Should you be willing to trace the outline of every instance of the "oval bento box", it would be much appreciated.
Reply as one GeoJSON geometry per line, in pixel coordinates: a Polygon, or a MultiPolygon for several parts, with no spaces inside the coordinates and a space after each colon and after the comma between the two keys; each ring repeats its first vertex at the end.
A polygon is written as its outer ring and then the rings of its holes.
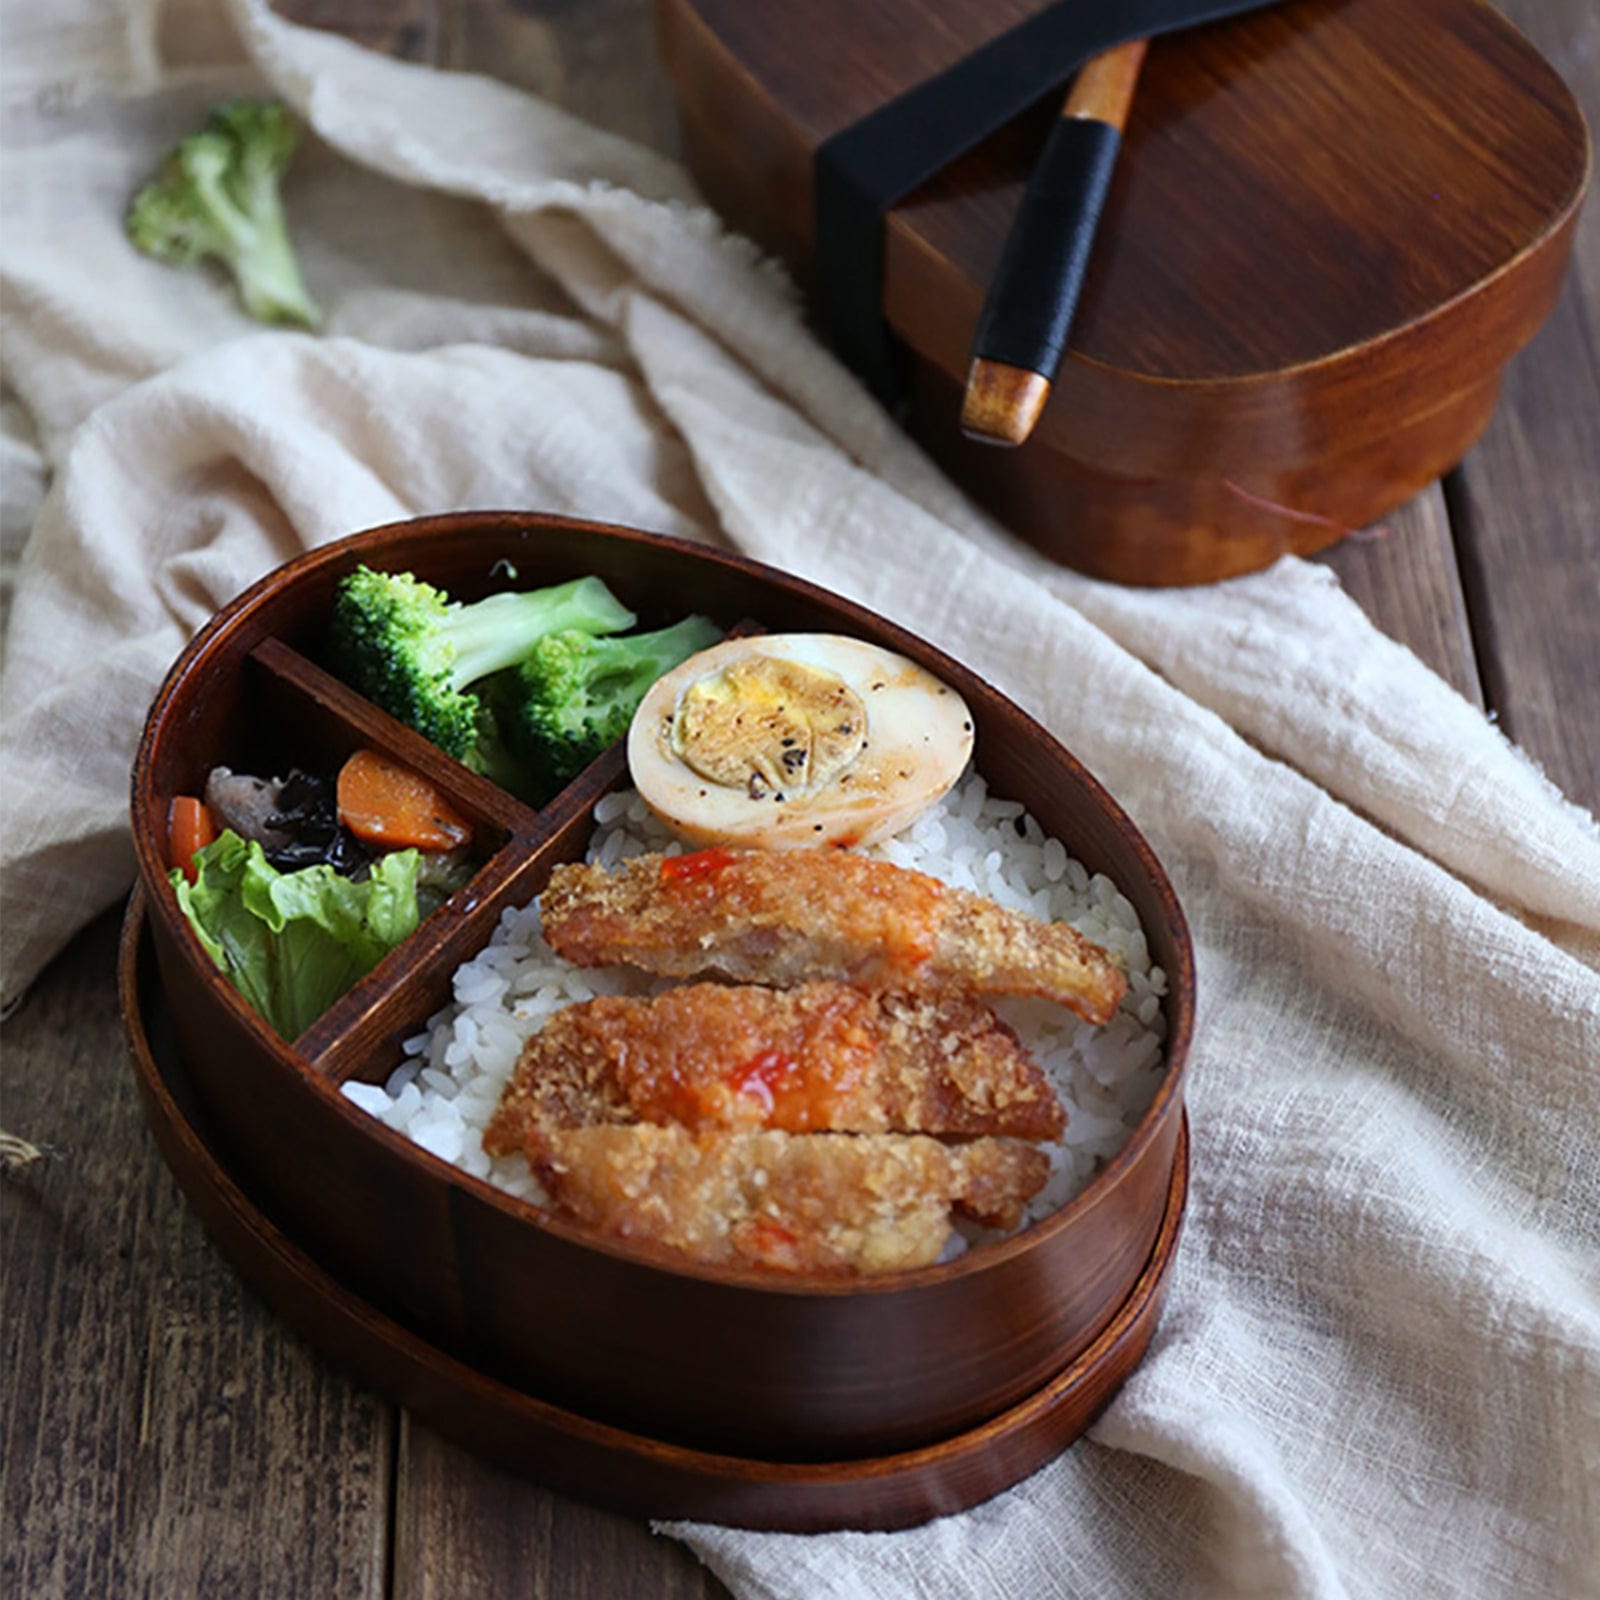
{"type": "MultiPolygon", "coordinates": [[[[1182,1208],[1183,1079],[1194,1014],[1193,959],[1182,914],[1161,866],[1125,814],[1071,754],[996,690],[930,645],[866,610],[772,569],[666,537],[532,513],[460,513],[373,530],[308,553],[261,581],[221,612],[181,654],[155,699],[133,771],[133,825],[155,980],[124,986],[136,1056],[148,1065],[149,1005],[159,1003],[211,1163],[340,1295],[378,1317],[488,1386],[659,1448],[777,1465],[780,1488],[754,1519],[758,1525],[795,1526],[781,1511],[783,1474],[800,1484],[808,1464],[900,1459],[995,1430],[1094,1356],[1137,1299],[1146,1343],[1182,1208]],[[360,564],[417,574],[463,599],[596,573],[651,627],[698,609],[727,629],[842,632],[908,655],[958,689],[974,713],[977,765],[996,793],[1019,800],[1093,872],[1107,873],[1134,907],[1168,982],[1165,1079],[1119,1155],[1075,1198],[1033,1227],[938,1266],[862,1280],[712,1267],[594,1235],[443,1162],[352,1104],[339,1089],[354,1078],[380,1083],[401,1060],[401,1047],[449,997],[452,972],[487,943],[503,911],[536,897],[555,864],[582,857],[597,799],[628,781],[621,748],[612,749],[538,812],[458,764],[341,684],[319,664],[334,585],[360,564]],[[282,1041],[216,972],[178,909],[165,875],[170,801],[201,789],[213,764],[251,772],[335,764],[363,745],[388,753],[431,779],[472,822],[480,861],[474,878],[293,1043],[282,1041]]],[[[870,1495],[802,1524],[881,1526],[906,1521],[908,1500],[876,1511],[870,1495]]],[[[1052,1447],[1080,1432],[1108,1391],[1091,1383],[1052,1415],[1052,1447]]],[[[969,1475],[982,1488],[911,1506],[925,1515],[995,1491],[994,1474],[969,1475]]],[[[555,1477],[534,1446],[516,1464],[555,1477]]],[[[711,1515],[694,1497],[658,1509],[711,1515]]],[[[373,1360],[374,1380],[393,1388],[389,1365],[373,1360]]],[[[1014,1478],[1040,1461],[1014,1453],[1014,1478]]],[[[1134,1345],[1120,1342],[1118,1377],[1134,1345]]]]}

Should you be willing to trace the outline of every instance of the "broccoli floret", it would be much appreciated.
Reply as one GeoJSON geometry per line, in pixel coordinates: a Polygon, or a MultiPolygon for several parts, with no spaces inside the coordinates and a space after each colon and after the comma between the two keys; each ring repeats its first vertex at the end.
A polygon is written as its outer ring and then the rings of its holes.
{"type": "Polygon", "coordinates": [[[297,141],[297,128],[286,108],[278,102],[236,101],[214,109],[202,131],[182,141],[168,156],[160,174],[134,197],[125,220],[128,237],[138,250],[177,266],[189,266],[206,256],[217,256],[232,271],[245,311],[263,322],[319,326],[322,314],[305,290],[288,236],[279,194],[279,181],[297,141]]]}
{"type": "Polygon", "coordinates": [[[335,669],[357,690],[459,760],[474,764],[481,705],[469,686],[523,658],[547,633],[573,629],[599,633],[621,631],[636,620],[599,578],[591,577],[528,593],[499,593],[469,605],[454,602],[442,591],[408,574],[383,574],[361,566],[340,584],[333,609],[331,651],[335,669]]]}
{"type": "Polygon", "coordinates": [[[686,658],[716,642],[722,634],[707,618],[694,615],[669,628],[633,637],[597,639],[575,630],[552,634],[541,640],[522,662],[496,682],[495,715],[508,750],[550,789],[569,779],[626,733],[634,713],[651,684],[686,658]]]}

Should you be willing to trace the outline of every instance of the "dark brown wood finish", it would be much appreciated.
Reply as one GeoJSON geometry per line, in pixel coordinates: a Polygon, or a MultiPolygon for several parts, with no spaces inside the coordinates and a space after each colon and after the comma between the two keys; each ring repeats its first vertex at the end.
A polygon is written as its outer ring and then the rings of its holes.
{"type": "Polygon", "coordinates": [[[555,1600],[691,1600],[727,1593],[678,1541],[653,1534],[646,1522],[547,1490],[523,1474],[496,1465],[454,1443],[409,1412],[401,1411],[397,1479],[404,1487],[397,1499],[393,1565],[396,1600],[459,1600],[485,1592],[535,1596],[555,1600]]]}
{"type": "MultiPolygon", "coordinates": [[[[940,1440],[1018,1402],[1089,1345],[1125,1298],[1151,1251],[1173,1162],[1193,1004],[1192,958],[1176,901],[1148,847],[1097,783],[1039,727],[965,668],[872,614],[757,564],[665,538],[531,514],[471,513],[398,525],[323,547],[264,579],[218,615],[176,662],[154,704],[133,773],[134,843],[151,909],[153,941],[188,1070],[230,1166],[297,1240],[315,1240],[319,1258],[353,1287],[504,1378],[595,1417],[699,1447],[792,1459],[876,1453],[940,1440]],[[1094,871],[1106,871],[1135,904],[1170,983],[1167,1081],[1124,1152],[1086,1192],[1049,1222],[949,1265],[860,1284],[702,1268],[597,1240],[439,1162],[349,1105],[333,1086],[350,1076],[383,1077],[399,1060],[399,1045],[446,997],[451,971],[486,940],[502,909],[531,900],[555,862],[581,854],[594,801],[624,770],[614,751],[539,815],[514,804],[350,694],[300,653],[318,651],[336,581],[360,563],[412,572],[465,598],[503,584],[508,564],[524,588],[596,572],[650,622],[694,604],[730,626],[744,617],[787,631],[847,631],[912,656],[955,687],[972,707],[982,768],[999,791],[1019,798],[1094,871]],[[497,815],[510,834],[477,878],[290,1048],[253,1015],[200,949],[165,883],[165,819],[171,804],[228,744],[253,680],[263,677],[351,723],[345,743],[373,742],[415,765],[475,816],[497,815]]],[[[321,724],[297,713],[292,728],[321,724]]]]}
{"type": "Polygon", "coordinates": [[[5,1531],[0,1541],[0,1590],[30,1600],[88,1600],[93,1597],[247,1595],[279,1600],[384,1594],[396,1417],[378,1396],[333,1369],[221,1266],[214,1245],[143,1129],[134,1079],[124,1068],[111,975],[116,961],[116,917],[106,917],[89,929],[5,1028],[5,1118],[45,1146],[42,1160],[6,1178],[0,1206],[0,1279],[3,1283],[5,1531]]]}
{"type": "Polygon", "coordinates": [[[207,1137],[208,1120],[166,1015],[163,985],[146,953],[146,899],[137,892],[126,917],[119,965],[123,1012],[140,1095],[157,1144],[204,1222],[250,1283],[330,1356],[473,1450],[574,1494],[639,1515],[703,1517],[732,1524],[807,1532],[836,1527],[889,1528],[921,1522],[987,1498],[1037,1469],[1083,1428],[1132,1370],[1154,1331],[1165,1279],[1176,1249],[1188,1180],[1187,1133],[1179,1139],[1162,1202],[1159,1230],[1131,1292],[1090,1348],[1003,1414],[923,1449],[895,1455],[806,1464],[709,1454],[611,1427],[504,1384],[395,1321],[318,1264],[314,1245],[290,1239],[238,1183],[207,1137]]]}
{"type": "MultiPolygon", "coordinates": [[[[1477,448],[1447,481],[1485,692],[1507,732],[1532,754],[1563,790],[1593,808],[1600,807],[1600,737],[1594,724],[1600,697],[1600,207],[1592,199],[1579,217],[1575,268],[1549,322],[1507,376],[1501,407],[1477,448]]],[[[1572,0],[1503,0],[1502,9],[1565,74],[1594,126],[1600,126],[1600,7],[1572,0]]]]}
{"type": "Polygon", "coordinates": [[[446,19],[435,0],[314,0],[294,0],[294,4],[279,8],[303,25],[336,31],[367,48],[403,59],[432,63],[440,60],[446,19]]]}
{"type": "MultiPolygon", "coordinates": [[[[260,1600],[327,1594],[413,1600],[506,1592],[541,1600],[684,1600],[726,1593],[680,1544],[481,1462],[329,1370],[239,1278],[203,1232],[154,1149],[126,1073],[110,979],[115,926],[105,918],[71,945],[3,1029],[6,1126],[48,1147],[44,1162],[3,1176],[1,1278],[8,1324],[4,1384],[6,1519],[0,1565],[8,1591],[46,1596],[205,1593],[189,1575],[227,1573],[260,1600]],[[242,1371],[254,1376],[226,1418],[194,1407],[192,1394],[219,1391],[242,1371]],[[382,1431],[391,1416],[401,1443],[389,1475],[382,1431]],[[244,1429],[250,1447],[218,1453],[226,1429],[244,1429]],[[172,1441],[158,1462],[137,1443],[140,1436],[172,1441]],[[84,1185],[76,1168],[91,1159],[104,1184],[84,1185]],[[150,1335],[182,1328],[182,1342],[150,1335]]],[[[1583,803],[1600,806],[1600,777],[1577,759],[1600,748],[1600,640],[1581,583],[1592,564],[1598,441],[1582,431],[1600,425],[1600,219],[1590,205],[1581,216],[1574,272],[1551,324],[1513,366],[1496,417],[1456,478],[1453,523],[1437,485],[1386,520],[1388,537],[1342,543],[1323,557],[1378,623],[1474,698],[1481,668],[1508,729],[1583,803]],[[1473,614],[1463,605],[1456,550],[1475,568],[1473,614]],[[1560,706],[1559,718],[1521,715],[1532,702],[1560,706]]],[[[419,13],[444,65],[496,73],[625,135],[672,147],[672,94],[652,58],[646,0],[281,0],[285,10],[385,45],[419,13]]],[[[1600,14],[1589,0],[1503,0],[1505,9],[1576,89],[1592,124],[1600,114],[1600,14]]]]}
{"type": "Polygon", "coordinates": [[[1384,631],[1409,645],[1413,652],[1468,700],[1481,707],[1484,703],[1443,491],[1436,484],[1400,508],[1380,524],[1324,552],[1318,559],[1338,573],[1346,590],[1384,631]]]}
{"type": "MultiPolygon", "coordinates": [[[[978,441],[1013,447],[1023,444],[1031,435],[1047,402],[1054,374],[1034,371],[981,356],[974,357],[967,376],[960,421],[963,433],[978,441]]],[[[1139,74],[1148,49],[1148,41],[1134,39],[1086,62],[1075,78],[1060,111],[1061,120],[1089,120],[1105,124],[1121,135],[1125,130],[1139,74]]],[[[1005,291],[992,276],[986,304],[1005,291]]]]}
{"type": "MultiPolygon", "coordinates": [[[[1202,581],[1256,568],[1286,551],[1315,551],[1387,511],[1455,462],[1487,424],[1505,362],[1528,341],[1555,302],[1589,165],[1583,121],[1560,77],[1481,0],[1302,0],[1151,46],[1067,355],[1029,445],[1000,455],[962,437],[958,424],[972,331],[1050,112],[1047,106],[995,136],[893,210],[886,231],[884,314],[910,351],[911,428],[959,482],[1050,555],[1096,574],[1131,583],[1202,581]]],[[[686,153],[713,204],[808,276],[812,161],[821,140],[1038,7],[1021,0],[980,7],[926,0],[874,8],[870,23],[846,0],[757,8],[732,0],[659,0],[665,57],[679,95],[686,153]]]]}

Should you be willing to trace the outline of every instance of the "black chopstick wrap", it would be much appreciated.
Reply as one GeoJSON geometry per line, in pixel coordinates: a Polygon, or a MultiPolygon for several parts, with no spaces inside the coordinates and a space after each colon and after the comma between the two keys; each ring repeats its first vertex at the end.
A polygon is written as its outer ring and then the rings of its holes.
{"type": "Polygon", "coordinates": [[[1118,129],[1093,118],[1069,117],[1057,120],[1035,167],[988,293],[972,349],[973,356],[1033,371],[1053,380],[1064,351],[1090,257],[1094,236],[1110,185],[1121,140],[1118,129]]]}
{"type": "Polygon", "coordinates": [[[814,154],[813,231],[819,312],[836,350],[886,404],[896,404],[903,390],[901,363],[882,314],[884,213],[923,182],[1031,106],[1052,95],[1058,99],[1082,63],[1116,45],[1251,11],[1282,0],[1055,0],[948,67],[902,93],[825,140],[814,154]]]}

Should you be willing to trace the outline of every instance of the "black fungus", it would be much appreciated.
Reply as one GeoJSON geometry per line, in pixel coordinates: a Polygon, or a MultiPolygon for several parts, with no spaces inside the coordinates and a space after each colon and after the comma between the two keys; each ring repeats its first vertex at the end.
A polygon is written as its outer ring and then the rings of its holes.
{"type": "Polygon", "coordinates": [[[288,872],[325,863],[344,876],[351,877],[368,865],[374,854],[338,821],[336,789],[334,781],[295,769],[285,781],[279,794],[278,809],[267,821],[274,831],[289,835],[287,843],[268,852],[268,861],[280,871],[288,872]]]}

